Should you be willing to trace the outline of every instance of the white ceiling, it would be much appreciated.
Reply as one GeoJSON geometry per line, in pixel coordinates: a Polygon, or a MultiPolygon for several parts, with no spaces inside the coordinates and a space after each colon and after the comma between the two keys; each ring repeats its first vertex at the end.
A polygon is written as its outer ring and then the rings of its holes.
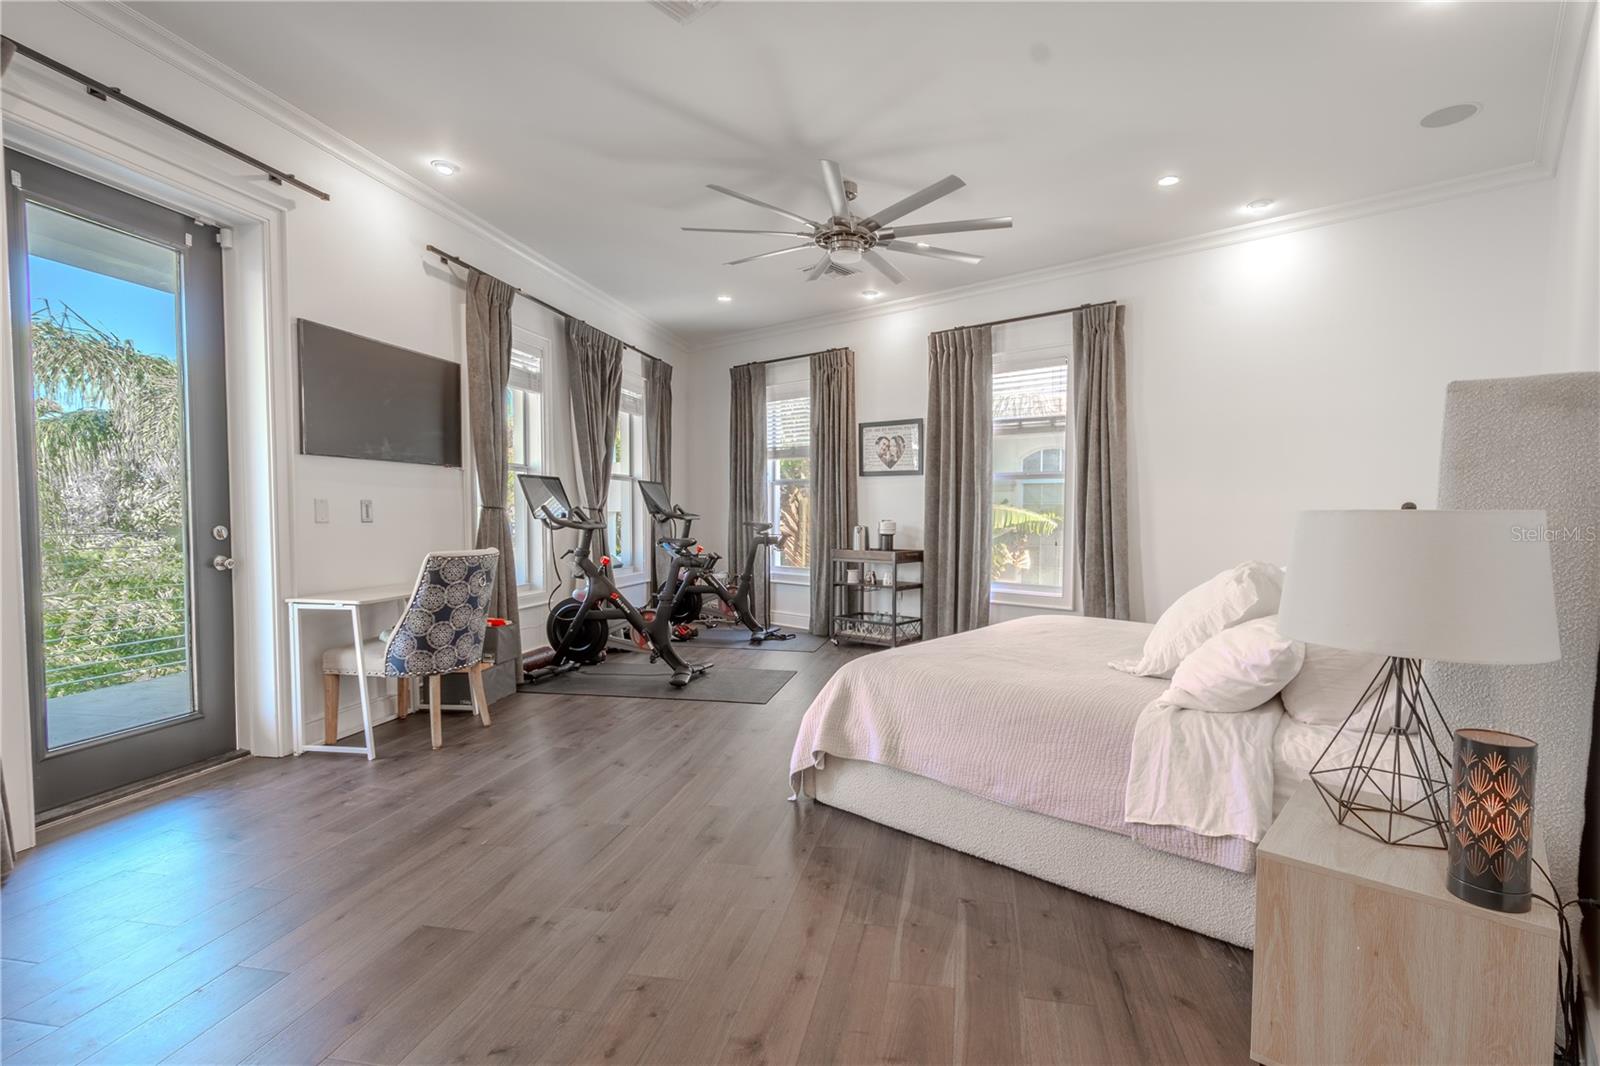
{"type": "Polygon", "coordinates": [[[723,3],[684,26],[644,3],[135,3],[135,9],[684,337],[707,337],[857,307],[868,284],[901,298],[1218,230],[1243,222],[1242,202],[1276,197],[1273,214],[1295,213],[1529,162],[1534,158],[1548,99],[1571,90],[1553,83],[1560,3],[925,4],[723,3]],[[953,171],[969,186],[902,222],[1013,214],[1014,230],[936,237],[935,243],[987,256],[979,267],[893,255],[911,281],[896,288],[869,277],[803,282],[809,252],[732,267],[723,261],[783,246],[787,239],[680,233],[680,225],[783,228],[782,219],[705,189],[718,182],[816,218],[827,215],[817,159],[838,159],[870,212],[953,171]],[[1465,100],[1483,105],[1477,118],[1446,129],[1420,129],[1422,114],[1465,100]],[[462,163],[462,173],[443,179],[426,166],[439,155],[462,163]],[[1172,190],[1153,185],[1166,172],[1184,177],[1172,190]]]}

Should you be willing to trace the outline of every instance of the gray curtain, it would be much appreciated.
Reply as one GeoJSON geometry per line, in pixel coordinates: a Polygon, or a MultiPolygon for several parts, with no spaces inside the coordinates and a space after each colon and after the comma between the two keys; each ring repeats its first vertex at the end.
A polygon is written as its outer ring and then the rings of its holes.
{"type": "MultiPolygon", "coordinates": [[[[729,526],[727,563],[730,575],[745,563],[753,533],[746,523],[766,520],[765,470],[768,446],[766,416],[766,365],[754,363],[731,368],[729,526]]],[[[757,617],[764,617],[766,592],[763,580],[757,580],[754,575],[740,575],[739,580],[753,582],[752,606],[757,617]]]]}
{"type": "MultiPolygon", "coordinates": [[[[672,365],[653,357],[643,359],[646,390],[645,430],[648,467],[651,479],[659,481],[670,491],[671,485],[672,395],[672,365]]],[[[655,591],[660,576],[668,564],[668,556],[657,547],[652,537],[650,591],[655,591]]]]}
{"type": "Polygon", "coordinates": [[[1129,565],[1126,490],[1126,424],[1124,306],[1103,304],[1073,313],[1073,369],[1072,388],[1075,399],[1075,553],[1081,592],[1081,613],[1087,617],[1130,618],[1129,565]]]}
{"type": "Polygon", "coordinates": [[[581,483],[580,498],[573,501],[576,505],[604,510],[614,455],[622,386],[622,342],[580,320],[569,319],[567,323],[569,395],[577,454],[577,468],[581,483]]]}
{"type": "Polygon", "coordinates": [[[991,468],[993,344],[991,327],[969,327],[930,334],[925,454],[924,551],[922,606],[924,637],[936,637],[981,627],[989,622],[989,610],[992,473],[991,468]]]}
{"type": "Polygon", "coordinates": [[[467,281],[466,350],[471,440],[481,503],[474,547],[499,549],[500,564],[488,610],[494,616],[517,622],[514,549],[506,507],[509,472],[505,395],[511,360],[511,305],[516,290],[508,284],[473,268],[467,281]]]}
{"type": "Polygon", "coordinates": [[[0,880],[9,874],[15,865],[15,854],[11,831],[8,800],[5,794],[3,776],[0,776],[0,880]]]}
{"type": "Polygon", "coordinates": [[[854,437],[856,430],[854,356],[850,349],[834,349],[812,355],[809,361],[810,385],[811,509],[809,526],[810,560],[810,631],[822,637],[831,634],[834,604],[831,550],[849,545],[852,526],[857,523],[857,461],[854,437]]]}

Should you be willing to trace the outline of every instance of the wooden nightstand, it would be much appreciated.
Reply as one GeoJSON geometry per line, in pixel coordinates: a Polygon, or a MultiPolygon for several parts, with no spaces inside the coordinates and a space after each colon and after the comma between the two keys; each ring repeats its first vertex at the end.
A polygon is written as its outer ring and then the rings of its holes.
{"type": "MultiPolygon", "coordinates": [[[[1528,914],[1500,914],[1460,901],[1445,888],[1445,852],[1386,845],[1337,824],[1309,782],[1301,787],[1258,846],[1251,1056],[1257,1062],[1281,1066],[1317,1063],[1548,1063],[1552,1056],[1556,1024],[1559,942],[1554,910],[1536,900],[1528,914]]],[[[1534,857],[1546,864],[1542,835],[1535,830],[1534,857]]]]}

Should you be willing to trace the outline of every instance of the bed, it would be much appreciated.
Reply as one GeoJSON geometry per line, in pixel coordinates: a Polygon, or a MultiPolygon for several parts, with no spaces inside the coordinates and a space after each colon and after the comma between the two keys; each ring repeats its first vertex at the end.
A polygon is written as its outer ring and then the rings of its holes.
{"type": "MultiPolygon", "coordinates": [[[[1251,948],[1254,936],[1254,842],[1244,837],[1206,835],[1171,826],[1127,821],[1127,784],[1139,718],[1166,688],[1166,680],[1124,674],[1107,666],[1110,660],[1137,657],[1151,627],[1145,623],[1041,615],[855,659],[840,670],[816,698],[802,723],[790,764],[795,793],[936,842],[1238,945],[1251,948]]],[[[1292,722],[1274,701],[1261,712],[1265,738],[1248,755],[1276,810],[1304,777],[1333,730],[1292,722]]],[[[1242,716],[1184,712],[1205,715],[1206,724],[1242,716]]]]}

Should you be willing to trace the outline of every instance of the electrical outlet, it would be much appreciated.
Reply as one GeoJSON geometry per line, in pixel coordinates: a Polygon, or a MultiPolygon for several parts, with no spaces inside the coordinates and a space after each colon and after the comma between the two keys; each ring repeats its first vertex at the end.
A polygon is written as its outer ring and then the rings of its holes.
{"type": "Polygon", "coordinates": [[[360,522],[369,524],[373,522],[373,512],[372,501],[368,499],[364,499],[360,501],[360,522]]]}
{"type": "Polygon", "coordinates": [[[313,502],[314,506],[314,522],[318,524],[326,524],[330,522],[328,500],[324,498],[315,498],[313,502]]]}

